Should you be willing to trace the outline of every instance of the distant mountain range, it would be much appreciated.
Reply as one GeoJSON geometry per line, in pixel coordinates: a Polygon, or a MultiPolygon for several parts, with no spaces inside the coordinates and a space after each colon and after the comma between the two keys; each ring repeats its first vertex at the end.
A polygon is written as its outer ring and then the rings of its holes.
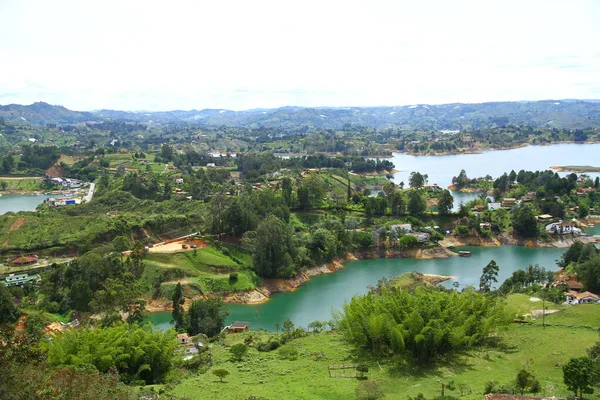
{"type": "Polygon", "coordinates": [[[220,109],[209,109],[184,111],[180,110],[159,112],[135,112],[112,110],[103,110],[88,112],[73,111],[61,106],[55,106],[40,102],[26,106],[13,104],[0,107],[0,117],[13,122],[42,126],[49,124],[63,125],[102,121],[121,121],[157,124],[184,122],[210,126],[231,126],[253,128],[274,128],[286,130],[302,130],[306,128],[329,129],[338,129],[348,125],[373,127],[379,129],[393,126],[407,129],[428,130],[489,128],[506,125],[513,125],[539,127],[572,128],[600,127],[600,100],[547,100],[526,102],[496,102],[473,104],[457,103],[438,105],[418,105],[387,107],[372,107],[318,108],[290,107],[236,111],[220,109]]]}

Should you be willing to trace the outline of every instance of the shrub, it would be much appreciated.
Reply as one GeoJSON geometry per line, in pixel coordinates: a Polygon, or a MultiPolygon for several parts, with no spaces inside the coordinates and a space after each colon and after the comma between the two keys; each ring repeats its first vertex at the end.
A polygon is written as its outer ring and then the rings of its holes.
{"type": "Polygon", "coordinates": [[[234,272],[232,272],[231,274],[230,272],[229,279],[231,281],[237,281],[238,279],[238,273],[234,272]]]}
{"type": "Polygon", "coordinates": [[[246,344],[241,343],[237,344],[236,344],[231,347],[230,351],[234,360],[241,361],[248,351],[248,348],[246,344]]]}
{"type": "Polygon", "coordinates": [[[298,352],[295,348],[291,347],[287,347],[283,348],[279,348],[279,354],[280,358],[285,359],[292,361],[296,360],[298,357],[298,352]]]}
{"type": "Polygon", "coordinates": [[[279,340],[275,338],[271,338],[266,342],[260,342],[256,345],[256,349],[261,352],[266,352],[274,350],[280,347],[281,345],[280,341],[279,340]]]}
{"type": "Polygon", "coordinates": [[[379,386],[375,381],[361,381],[357,386],[355,391],[356,399],[359,400],[376,400],[382,398],[384,394],[382,390],[379,386]]]}

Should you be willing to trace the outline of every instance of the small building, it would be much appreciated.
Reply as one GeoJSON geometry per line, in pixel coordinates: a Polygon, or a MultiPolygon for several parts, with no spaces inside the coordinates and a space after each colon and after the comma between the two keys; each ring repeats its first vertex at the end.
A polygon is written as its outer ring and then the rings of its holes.
{"type": "Polygon", "coordinates": [[[573,279],[562,282],[560,282],[559,285],[563,284],[567,286],[569,292],[579,292],[581,291],[583,287],[583,283],[582,283],[573,279]]]}
{"type": "Polygon", "coordinates": [[[119,213],[116,211],[108,211],[106,215],[110,217],[116,216],[119,213]]]}
{"type": "Polygon", "coordinates": [[[549,224],[545,227],[545,231],[550,234],[557,234],[561,235],[568,234],[574,234],[578,235],[582,233],[581,229],[574,226],[571,223],[560,221],[549,224]]]}
{"type": "Polygon", "coordinates": [[[11,263],[18,266],[29,265],[37,263],[39,260],[37,255],[33,256],[24,256],[18,257],[12,260],[11,259],[11,263]]]}
{"type": "Polygon", "coordinates": [[[471,211],[476,212],[481,212],[487,210],[487,205],[483,205],[479,204],[480,205],[475,205],[471,210],[471,211]]]}
{"type": "Polygon", "coordinates": [[[517,202],[516,198],[504,198],[502,201],[501,206],[504,208],[510,208],[516,205],[517,203],[517,202]]]}
{"type": "Polygon", "coordinates": [[[27,283],[33,282],[38,284],[41,279],[40,275],[17,274],[10,274],[4,278],[5,280],[5,286],[9,287],[10,286],[22,286],[27,283]]]}
{"type": "Polygon", "coordinates": [[[574,292],[568,292],[566,295],[566,300],[567,304],[581,304],[596,303],[600,303],[600,296],[599,296],[588,291],[580,293],[574,292]]]}
{"type": "Polygon", "coordinates": [[[183,182],[183,178],[177,178],[175,181],[175,183],[179,185],[182,184],[183,184],[184,180],[183,182]]]}
{"type": "Polygon", "coordinates": [[[429,233],[419,232],[412,232],[407,235],[409,235],[414,236],[418,241],[420,243],[424,243],[428,241],[429,241],[430,235],[429,233]]]}
{"type": "Polygon", "coordinates": [[[412,225],[410,224],[398,224],[390,226],[390,229],[399,233],[404,231],[405,232],[412,232],[412,225]]]}
{"type": "Polygon", "coordinates": [[[442,190],[442,189],[438,184],[434,183],[435,184],[424,184],[423,186],[425,189],[437,191],[442,190]]]}
{"type": "Polygon", "coordinates": [[[226,328],[228,333],[234,333],[245,332],[249,331],[250,322],[246,322],[234,321],[232,324],[227,327],[226,328]]]}
{"type": "Polygon", "coordinates": [[[534,192],[529,192],[522,196],[521,200],[525,202],[529,202],[533,200],[536,196],[536,193],[534,192]]]}
{"type": "Polygon", "coordinates": [[[548,214],[541,214],[543,215],[538,215],[537,218],[538,221],[548,221],[552,219],[553,217],[552,215],[548,214]]]}
{"type": "Polygon", "coordinates": [[[182,334],[177,334],[177,338],[180,344],[187,345],[189,342],[189,338],[188,334],[184,333],[180,333],[182,334]]]}
{"type": "Polygon", "coordinates": [[[480,228],[480,230],[491,230],[491,223],[487,222],[484,222],[479,224],[480,228]]]}
{"type": "Polygon", "coordinates": [[[493,211],[501,209],[502,207],[501,203],[495,202],[490,202],[492,203],[488,203],[488,210],[493,211]]]}
{"type": "Polygon", "coordinates": [[[216,164],[214,163],[207,163],[206,166],[208,168],[216,168],[216,164]]]}

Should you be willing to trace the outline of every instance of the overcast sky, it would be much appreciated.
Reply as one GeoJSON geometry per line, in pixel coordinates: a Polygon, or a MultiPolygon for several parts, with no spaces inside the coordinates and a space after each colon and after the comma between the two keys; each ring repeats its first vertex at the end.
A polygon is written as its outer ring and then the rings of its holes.
{"type": "Polygon", "coordinates": [[[367,106],[577,98],[600,99],[600,1],[559,0],[475,1],[372,0],[234,1],[163,1],[0,0],[0,104],[44,101],[78,110],[102,109],[153,110],[224,108],[236,110],[289,105],[306,106],[367,106]]]}

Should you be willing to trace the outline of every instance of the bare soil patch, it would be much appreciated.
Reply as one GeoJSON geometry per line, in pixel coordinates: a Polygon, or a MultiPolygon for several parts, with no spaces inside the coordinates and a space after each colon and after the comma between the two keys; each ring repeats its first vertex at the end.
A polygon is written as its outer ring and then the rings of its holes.
{"type": "Polygon", "coordinates": [[[179,241],[153,246],[149,250],[150,253],[173,253],[180,252],[193,251],[194,249],[189,245],[195,244],[198,249],[206,247],[206,240],[202,239],[183,239],[179,241]],[[187,245],[187,248],[183,248],[183,245],[187,245]]]}
{"type": "Polygon", "coordinates": [[[10,227],[9,229],[9,233],[10,232],[17,230],[23,226],[27,220],[26,218],[17,218],[10,227]]]}

